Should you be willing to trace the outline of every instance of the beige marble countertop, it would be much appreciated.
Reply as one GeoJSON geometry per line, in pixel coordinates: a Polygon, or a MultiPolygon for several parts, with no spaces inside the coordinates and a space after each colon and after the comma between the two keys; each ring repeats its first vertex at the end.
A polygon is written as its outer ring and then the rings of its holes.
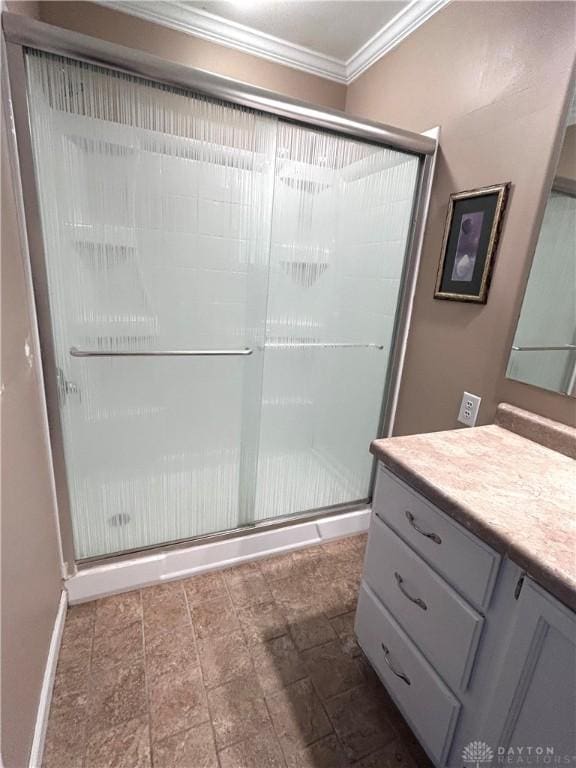
{"type": "Polygon", "coordinates": [[[371,451],[391,471],[480,538],[523,568],[528,575],[572,609],[576,611],[576,463],[569,457],[500,426],[494,425],[378,440],[372,442],[371,451]]]}

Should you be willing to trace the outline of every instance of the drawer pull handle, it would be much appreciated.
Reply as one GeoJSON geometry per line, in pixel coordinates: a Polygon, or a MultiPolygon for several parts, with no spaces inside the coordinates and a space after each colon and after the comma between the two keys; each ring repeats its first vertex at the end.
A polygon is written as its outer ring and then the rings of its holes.
{"type": "Polygon", "coordinates": [[[441,538],[435,533],[427,532],[420,528],[414,516],[411,512],[406,510],[405,514],[411,526],[419,533],[423,536],[430,539],[436,543],[441,545],[441,538]]]}
{"type": "Polygon", "coordinates": [[[382,642],[381,646],[384,653],[384,660],[386,664],[395,676],[396,676],[402,680],[408,685],[411,685],[411,682],[407,675],[403,673],[396,670],[390,660],[390,652],[388,648],[382,642]]]}
{"type": "Polygon", "coordinates": [[[403,595],[409,600],[423,610],[427,610],[427,606],[425,602],[420,598],[414,597],[408,593],[404,584],[404,580],[398,572],[395,572],[395,578],[398,586],[403,595]]]}

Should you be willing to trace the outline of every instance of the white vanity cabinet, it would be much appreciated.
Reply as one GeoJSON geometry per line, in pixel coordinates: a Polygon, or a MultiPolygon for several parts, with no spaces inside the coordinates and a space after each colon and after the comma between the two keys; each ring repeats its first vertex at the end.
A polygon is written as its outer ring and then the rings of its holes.
{"type": "Polygon", "coordinates": [[[531,746],[533,755],[542,754],[542,764],[561,765],[576,765],[576,615],[529,579],[525,578],[511,621],[511,631],[505,641],[506,649],[502,665],[495,672],[495,687],[486,723],[482,730],[484,740],[514,758],[526,753],[531,746]],[[543,761],[544,755],[548,758],[548,764],[543,761]]]}
{"type": "Polygon", "coordinates": [[[517,757],[519,748],[554,750],[554,755],[576,757],[576,615],[522,573],[519,568],[451,518],[380,464],[356,619],[358,642],[437,768],[466,768],[462,752],[469,742],[484,742],[494,753],[494,766],[503,764],[502,749],[517,757]]]}

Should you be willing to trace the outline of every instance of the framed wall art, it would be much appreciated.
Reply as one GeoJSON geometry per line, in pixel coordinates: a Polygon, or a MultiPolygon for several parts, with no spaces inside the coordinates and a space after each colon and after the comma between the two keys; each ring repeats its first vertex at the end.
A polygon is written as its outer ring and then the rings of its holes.
{"type": "Polygon", "coordinates": [[[510,187],[509,182],[483,188],[451,194],[450,199],[434,296],[435,298],[469,302],[486,303],[492,270],[510,187]]]}

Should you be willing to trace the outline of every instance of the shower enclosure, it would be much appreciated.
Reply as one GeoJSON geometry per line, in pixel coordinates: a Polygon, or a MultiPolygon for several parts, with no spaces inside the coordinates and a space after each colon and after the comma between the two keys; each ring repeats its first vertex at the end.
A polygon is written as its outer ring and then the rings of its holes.
{"type": "Polygon", "coordinates": [[[372,467],[367,445],[390,421],[414,250],[414,219],[421,201],[424,160],[432,142],[399,131],[397,140],[369,123],[338,127],[336,117],[312,120],[268,96],[260,110],[240,99],[223,99],[215,88],[190,88],[32,48],[19,49],[26,86],[36,204],[40,224],[43,275],[34,274],[42,334],[45,376],[57,386],[57,413],[50,418],[65,467],[65,489],[77,559],[100,557],[237,529],[328,508],[344,509],[370,499],[372,467]]]}

